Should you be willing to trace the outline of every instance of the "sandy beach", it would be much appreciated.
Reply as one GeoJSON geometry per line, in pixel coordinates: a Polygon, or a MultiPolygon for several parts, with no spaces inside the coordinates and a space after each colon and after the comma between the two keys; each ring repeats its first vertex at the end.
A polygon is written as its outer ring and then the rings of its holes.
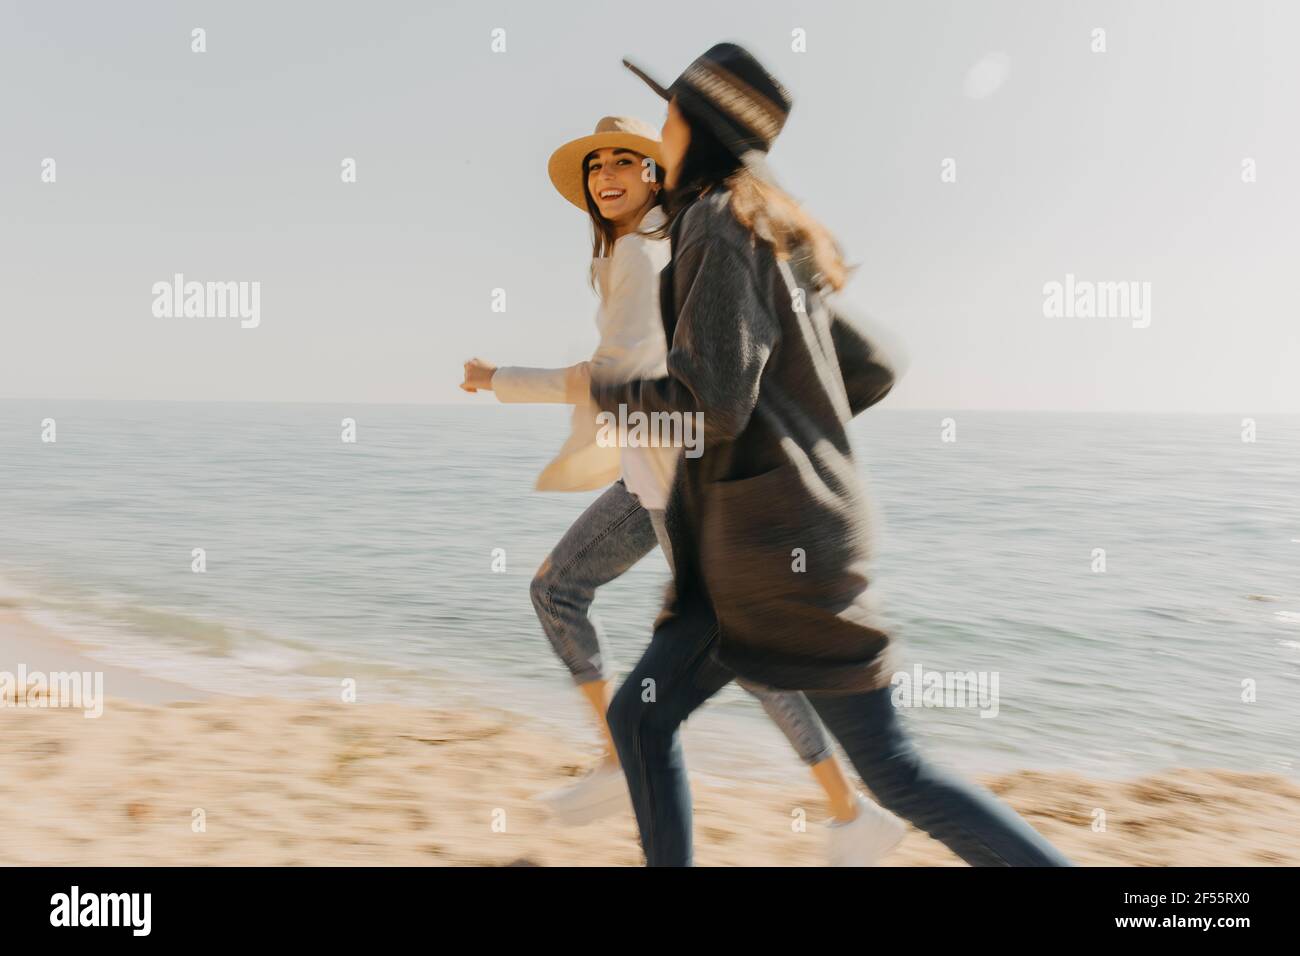
{"type": "MultiPolygon", "coordinates": [[[[11,609],[0,609],[0,670],[97,669],[105,673],[106,702],[100,717],[88,720],[79,709],[4,706],[0,711],[6,745],[0,749],[0,827],[6,835],[5,863],[21,865],[510,865],[635,865],[641,860],[630,811],[587,828],[567,828],[550,820],[531,798],[584,771],[592,759],[589,746],[538,732],[526,716],[496,709],[473,712],[335,701],[213,697],[99,664],[11,609]]],[[[1101,781],[1070,773],[1019,771],[983,780],[1076,861],[1085,865],[1299,865],[1300,783],[1274,775],[1175,768],[1130,781],[1101,781]],[[1105,829],[1093,829],[1098,809],[1105,812],[1105,829]]],[[[696,779],[697,862],[701,865],[820,865],[824,857],[824,805],[809,780],[696,779]]],[[[944,847],[913,830],[885,863],[903,866],[960,865],[944,847]]]]}

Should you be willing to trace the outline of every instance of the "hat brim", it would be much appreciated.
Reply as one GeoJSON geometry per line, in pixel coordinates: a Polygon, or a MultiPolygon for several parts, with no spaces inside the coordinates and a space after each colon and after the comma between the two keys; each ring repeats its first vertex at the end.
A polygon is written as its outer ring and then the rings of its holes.
{"type": "Polygon", "coordinates": [[[548,173],[553,184],[561,196],[583,211],[587,212],[584,166],[586,156],[597,149],[606,148],[620,148],[630,150],[650,159],[662,170],[661,142],[630,133],[615,131],[589,135],[569,142],[555,150],[548,163],[548,173]]]}
{"type": "Polygon", "coordinates": [[[643,70],[627,58],[623,58],[622,64],[642,80],[663,99],[670,100],[672,95],[670,91],[653,79],[643,70]]]}

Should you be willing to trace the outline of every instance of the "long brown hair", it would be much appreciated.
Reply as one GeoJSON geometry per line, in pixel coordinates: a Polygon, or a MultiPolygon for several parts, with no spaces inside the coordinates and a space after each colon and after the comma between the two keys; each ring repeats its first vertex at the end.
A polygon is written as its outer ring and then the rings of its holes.
{"type": "MultiPolygon", "coordinates": [[[[589,280],[593,288],[597,288],[595,260],[612,255],[616,236],[616,226],[612,221],[603,217],[589,190],[589,162],[595,154],[594,151],[583,158],[583,193],[592,226],[592,264],[589,276],[589,280]]],[[[647,209],[664,204],[664,191],[660,189],[652,192],[653,200],[647,209]]],[[[661,168],[651,160],[655,183],[662,183],[662,174],[661,168]]],[[[627,152],[640,158],[643,163],[648,158],[630,148],[627,152]]]]}
{"type": "Polygon", "coordinates": [[[729,190],[731,211],[756,241],[768,244],[779,259],[802,259],[810,266],[814,283],[821,289],[841,290],[851,272],[833,235],[782,188],[761,178],[748,168],[705,126],[683,111],[683,115],[690,129],[690,140],[677,182],[664,203],[669,222],[659,231],[662,236],[667,236],[675,219],[692,203],[706,192],[719,187],[729,190]]]}

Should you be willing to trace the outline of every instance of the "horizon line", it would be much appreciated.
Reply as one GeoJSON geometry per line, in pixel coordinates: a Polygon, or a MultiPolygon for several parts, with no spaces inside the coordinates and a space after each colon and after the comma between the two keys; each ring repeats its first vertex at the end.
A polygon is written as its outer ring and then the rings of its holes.
{"type": "MultiPolygon", "coordinates": [[[[503,403],[476,402],[467,400],[448,401],[404,402],[364,400],[200,399],[110,398],[65,398],[0,396],[0,402],[64,402],[196,405],[202,404],[364,406],[401,408],[422,407],[501,408],[503,403]]],[[[1040,414],[1178,415],[1230,415],[1247,414],[1239,410],[1035,408],[1014,407],[893,406],[876,409],[882,411],[947,413],[964,412],[982,412],[1040,414]]],[[[1256,415],[1300,416],[1300,409],[1294,410],[1268,410],[1250,413],[1256,415]]],[[[525,403],[536,406],[560,403],[525,403]]]]}

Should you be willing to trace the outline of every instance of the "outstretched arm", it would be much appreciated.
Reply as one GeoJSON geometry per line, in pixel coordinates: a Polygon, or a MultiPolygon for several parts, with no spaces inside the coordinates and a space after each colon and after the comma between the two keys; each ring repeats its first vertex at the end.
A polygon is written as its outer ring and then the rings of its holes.
{"type": "Polygon", "coordinates": [[[491,376],[489,388],[496,393],[498,400],[505,403],[549,403],[572,404],[585,400],[587,396],[589,361],[563,368],[535,368],[514,366],[498,368],[491,376]]]}

